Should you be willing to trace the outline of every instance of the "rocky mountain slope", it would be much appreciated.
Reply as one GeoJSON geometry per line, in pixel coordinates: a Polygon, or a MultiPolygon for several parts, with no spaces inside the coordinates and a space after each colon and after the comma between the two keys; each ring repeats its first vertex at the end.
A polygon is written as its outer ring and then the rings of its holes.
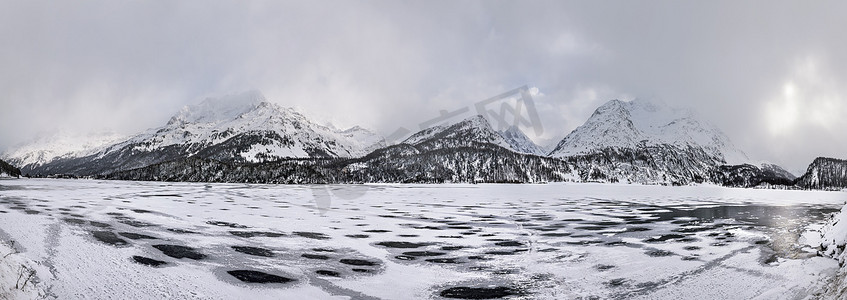
{"type": "Polygon", "coordinates": [[[191,157],[212,159],[225,162],[253,163],[294,158],[314,158],[355,157],[361,156],[371,150],[385,145],[382,139],[375,134],[361,128],[353,128],[342,131],[317,124],[290,108],[284,108],[269,102],[258,92],[249,92],[220,98],[210,98],[197,105],[186,106],[164,126],[152,129],[120,142],[103,147],[98,151],[88,155],[60,158],[31,169],[34,174],[47,174],[70,173],[78,175],[104,174],[143,167],[163,162],[191,157]]]}
{"type": "Polygon", "coordinates": [[[789,187],[793,186],[796,179],[794,175],[777,165],[765,163],[760,166],[756,166],[751,164],[729,165],[718,166],[711,175],[714,183],[720,184],[726,186],[747,188],[760,186],[764,185],[789,187]]]}
{"type": "Polygon", "coordinates": [[[2,160],[0,160],[0,177],[20,177],[21,175],[21,171],[17,168],[13,166],[2,160]]]}
{"type": "Polygon", "coordinates": [[[578,181],[567,162],[561,160],[516,152],[484,118],[476,116],[448,126],[438,126],[416,133],[400,144],[379,149],[359,158],[347,159],[315,159],[293,160],[259,164],[227,163],[215,160],[200,160],[192,159],[158,164],[143,168],[111,174],[105,178],[135,180],[212,181],[241,182],[298,183],[404,182],[409,183],[472,182],[489,182],[532,183],[552,181],[578,181]]]}
{"type": "Polygon", "coordinates": [[[842,189],[847,188],[847,160],[837,159],[833,158],[819,157],[814,160],[807,169],[806,173],[796,180],[796,185],[805,189],[842,189]]]}
{"type": "Polygon", "coordinates": [[[540,146],[539,146],[531,140],[516,126],[511,126],[505,130],[498,132],[508,144],[510,149],[514,150],[515,152],[529,154],[544,156],[546,155],[546,152],[542,150],[540,146]]]}
{"type": "Polygon", "coordinates": [[[748,161],[745,153],[735,147],[722,131],[713,125],[700,119],[690,111],[673,108],[663,104],[638,99],[628,102],[612,100],[597,108],[588,120],[564,138],[548,155],[555,157],[565,157],[598,153],[612,149],[638,149],[658,146],[663,147],[670,146],[680,149],[697,148],[713,158],[726,164],[738,164],[748,161]]]}
{"type": "Polygon", "coordinates": [[[716,168],[727,164],[747,161],[746,154],[734,147],[728,138],[716,127],[699,119],[692,113],[686,110],[672,108],[665,105],[642,100],[628,102],[612,100],[599,107],[585,123],[566,136],[548,155],[572,162],[583,178],[590,181],[681,185],[695,183],[723,181],[714,177],[716,168]]]}

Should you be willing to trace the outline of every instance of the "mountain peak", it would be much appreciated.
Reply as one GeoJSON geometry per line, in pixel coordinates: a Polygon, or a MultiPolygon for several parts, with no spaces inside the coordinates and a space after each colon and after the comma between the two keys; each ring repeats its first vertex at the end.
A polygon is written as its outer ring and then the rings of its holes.
{"type": "Polygon", "coordinates": [[[598,108],[586,122],[563,139],[549,155],[563,157],[590,153],[606,148],[627,148],[632,149],[653,145],[672,145],[683,148],[691,146],[702,148],[711,155],[730,164],[746,162],[747,158],[743,152],[735,148],[726,135],[715,126],[702,120],[689,110],[671,107],[663,103],[642,99],[637,99],[632,101],[611,100],[598,108]]]}
{"type": "Polygon", "coordinates": [[[514,151],[522,153],[538,155],[545,155],[544,151],[541,148],[525,135],[525,133],[517,126],[513,125],[504,130],[499,133],[511,147],[514,151]]]}
{"type": "Polygon", "coordinates": [[[260,91],[253,90],[235,94],[231,94],[220,97],[210,97],[197,104],[184,106],[182,110],[172,117],[168,124],[189,123],[212,123],[220,121],[232,119],[242,114],[261,106],[267,106],[271,105],[260,91]]]}
{"type": "Polygon", "coordinates": [[[486,118],[481,115],[474,115],[476,116],[469,117],[459,122],[454,126],[458,125],[471,127],[478,128],[486,130],[494,130],[490,123],[486,118]]]}

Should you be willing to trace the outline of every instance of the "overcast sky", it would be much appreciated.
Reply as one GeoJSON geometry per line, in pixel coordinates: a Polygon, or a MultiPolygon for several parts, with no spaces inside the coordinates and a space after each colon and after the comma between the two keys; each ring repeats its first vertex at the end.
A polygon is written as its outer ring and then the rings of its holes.
{"type": "Polygon", "coordinates": [[[772,1],[511,1],[420,1],[412,2],[390,1],[14,1],[0,1],[0,149],[44,131],[62,127],[74,131],[111,130],[128,133],[162,125],[181,107],[209,97],[257,88],[273,102],[298,108],[304,114],[342,126],[362,125],[390,135],[397,127],[429,120],[441,110],[457,109],[525,84],[538,89],[535,101],[545,130],[537,141],[561,138],[588,118],[596,107],[611,99],[646,98],[692,108],[720,128],[753,159],[781,163],[793,171],[804,169],[816,155],[847,158],[847,98],[847,17],[847,1],[798,1],[783,3],[772,1]]]}

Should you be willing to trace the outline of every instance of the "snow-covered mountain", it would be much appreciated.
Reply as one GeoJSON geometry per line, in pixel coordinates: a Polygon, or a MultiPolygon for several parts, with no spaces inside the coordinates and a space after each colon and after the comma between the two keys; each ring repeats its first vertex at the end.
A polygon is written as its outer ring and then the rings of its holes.
{"type": "Polygon", "coordinates": [[[812,162],[807,169],[806,173],[796,180],[796,183],[799,187],[807,189],[842,189],[847,188],[847,160],[837,159],[833,158],[819,157],[812,162]]]}
{"type": "Polygon", "coordinates": [[[482,144],[493,144],[518,153],[540,155],[544,155],[537,145],[532,142],[518,127],[513,126],[502,131],[496,131],[482,115],[476,115],[451,125],[443,125],[430,127],[414,134],[401,143],[406,144],[429,150],[444,148],[473,147],[482,144]]]}
{"type": "Polygon", "coordinates": [[[175,145],[184,149],[189,156],[199,153],[222,160],[257,162],[287,158],[334,157],[354,157],[362,155],[375,146],[384,146],[384,142],[378,135],[358,127],[343,131],[317,124],[291,108],[284,108],[269,102],[259,93],[254,91],[220,98],[210,98],[197,105],[187,106],[170,120],[166,126],[150,130],[127,141],[122,145],[133,146],[134,150],[149,152],[175,145]]]}
{"type": "Polygon", "coordinates": [[[521,153],[537,155],[544,156],[545,152],[535,143],[531,140],[516,126],[511,126],[505,130],[498,132],[510,146],[511,149],[517,152],[521,153]]]}
{"type": "Polygon", "coordinates": [[[718,128],[700,119],[690,111],[644,100],[624,101],[612,100],[597,108],[590,118],[560,141],[548,155],[572,162],[584,180],[610,182],[632,182],[652,184],[684,184],[720,181],[715,176],[717,167],[729,164],[739,164],[748,160],[744,152],[738,150],[718,128]]]}
{"type": "Polygon", "coordinates": [[[82,135],[63,132],[59,132],[47,135],[43,135],[27,143],[19,145],[10,150],[3,153],[2,158],[6,160],[11,164],[19,166],[24,174],[28,174],[31,170],[58,159],[81,157],[97,153],[107,146],[125,139],[125,135],[107,132],[105,133],[95,133],[82,135]]]}
{"type": "Polygon", "coordinates": [[[148,130],[121,142],[101,147],[99,151],[53,161],[34,170],[36,174],[72,173],[80,175],[104,174],[115,171],[137,168],[166,161],[191,157],[208,158],[226,162],[255,163],[290,158],[328,158],[361,156],[371,150],[386,145],[380,136],[358,127],[342,131],[315,123],[296,111],[268,102],[261,93],[252,91],[218,98],[209,98],[198,104],[186,106],[171,118],[165,126],[148,130]]]}
{"type": "Polygon", "coordinates": [[[700,119],[689,110],[673,108],[663,104],[638,99],[629,102],[612,100],[597,108],[588,120],[564,138],[548,155],[555,157],[564,157],[596,153],[605,149],[636,149],[654,146],[669,145],[682,149],[693,148],[701,149],[714,158],[727,164],[740,164],[748,161],[746,154],[735,147],[722,131],[715,126],[700,119]]]}
{"type": "Polygon", "coordinates": [[[412,145],[428,150],[445,148],[466,147],[471,147],[478,144],[487,143],[494,144],[505,148],[510,149],[511,145],[496,131],[492,128],[490,124],[483,116],[478,115],[463,120],[457,123],[450,125],[443,125],[430,127],[414,134],[401,143],[412,145]]]}
{"type": "MultiPolygon", "coordinates": [[[[742,163],[749,160],[717,127],[699,119],[691,112],[641,100],[626,102],[613,100],[598,108],[587,121],[560,141],[548,156],[516,126],[497,132],[483,116],[475,116],[450,125],[435,126],[416,133],[397,145],[387,146],[382,137],[358,126],[344,130],[314,122],[296,111],[269,102],[257,91],[210,99],[198,104],[186,106],[161,127],[152,129],[115,143],[93,143],[77,148],[73,146],[46,146],[15,149],[9,156],[34,166],[29,170],[32,175],[64,174],[99,175],[122,179],[302,183],[382,182],[521,182],[578,181],[623,182],[654,184],[684,184],[708,182],[731,186],[752,187],[763,185],[793,186],[798,181],[803,187],[833,186],[822,177],[842,179],[840,165],[824,161],[800,179],[776,165],[742,163]],[[52,152],[32,149],[73,149],[52,152]]],[[[52,143],[63,144],[61,138],[52,143]]]]}
{"type": "Polygon", "coordinates": [[[417,132],[401,143],[381,148],[361,157],[348,159],[288,161],[279,161],[262,164],[240,165],[233,166],[222,164],[217,160],[199,160],[194,158],[165,162],[142,168],[109,174],[106,178],[133,180],[218,181],[282,183],[414,182],[423,183],[452,182],[508,182],[512,183],[562,181],[578,181],[568,162],[558,159],[516,152],[498,131],[493,130],[486,118],[475,116],[451,125],[437,126],[417,132]]]}
{"type": "Polygon", "coordinates": [[[757,166],[751,164],[731,165],[724,165],[715,167],[712,173],[710,181],[725,186],[750,188],[748,187],[769,186],[775,186],[788,187],[793,186],[796,178],[795,176],[778,165],[767,163],[763,163],[757,166]]]}

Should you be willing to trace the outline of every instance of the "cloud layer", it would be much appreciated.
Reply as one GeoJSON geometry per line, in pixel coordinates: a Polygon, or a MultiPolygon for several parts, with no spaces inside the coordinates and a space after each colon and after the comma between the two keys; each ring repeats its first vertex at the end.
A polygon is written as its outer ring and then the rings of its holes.
{"type": "Polygon", "coordinates": [[[179,108],[207,97],[258,88],[273,102],[298,108],[307,114],[345,126],[360,124],[389,134],[400,126],[414,125],[437,116],[440,110],[455,110],[525,84],[540,89],[535,99],[545,131],[537,140],[557,140],[587,119],[595,107],[613,98],[645,98],[693,108],[720,127],[753,158],[781,163],[798,172],[817,155],[847,157],[847,145],[840,130],[846,127],[847,40],[843,36],[845,2],[826,3],[713,1],[702,3],[675,1],[634,2],[490,1],[85,1],[63,2],[37,1],[2,1],[0,12],[0,102],[0,147],[10,146],[42,131],[60,128],[74,131],[115,130],[129,133],[162,124],[179,108]]]}

